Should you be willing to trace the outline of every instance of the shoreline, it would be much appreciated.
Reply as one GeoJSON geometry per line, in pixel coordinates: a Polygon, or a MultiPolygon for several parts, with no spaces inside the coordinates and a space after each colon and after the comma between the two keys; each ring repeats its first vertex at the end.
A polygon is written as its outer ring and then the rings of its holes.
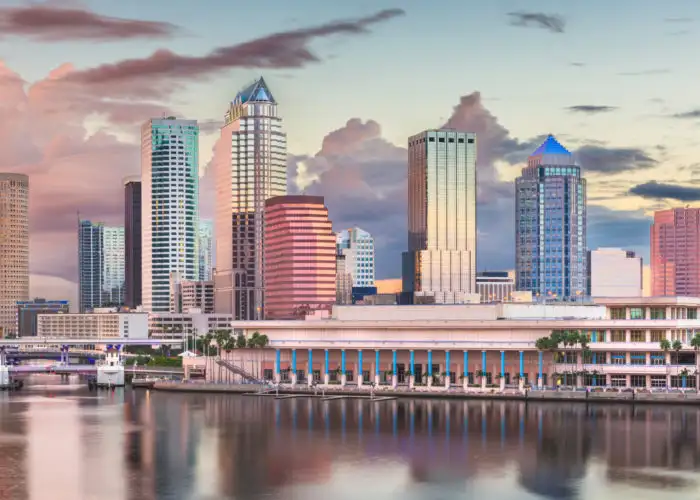
{"type": "MultiPolygon", "coordinates": [[[[411,399],[493,400],[510,401],[599,403],[690,405],[700,405],[700,393],[667,393],[597,392],[571,391],[529,391],[525,394],[513,393],[487,393],[448,391],[407,391],[379,390],[374,393],[376,398],[385,397],[411,399]]],[[[211,394],[255,394],[260,392],[260,386],[252,384],[212,384],[157,382],[150,389],[157,391],[168,392],[211,394]]],[[[369,397],[371,391],[345,390],[336,390],[332,388],[324,391],[320,389],[316,392],[318,398],[322,393],[328,396],[349,396],[356,397],[360,395],[369,397]]],[[[314,391],[284,387],[279,389],[279,395],[301,395],[314,396],[314,391]]],[[[268,398],[276,391],[268,389],[268,398]]]]}

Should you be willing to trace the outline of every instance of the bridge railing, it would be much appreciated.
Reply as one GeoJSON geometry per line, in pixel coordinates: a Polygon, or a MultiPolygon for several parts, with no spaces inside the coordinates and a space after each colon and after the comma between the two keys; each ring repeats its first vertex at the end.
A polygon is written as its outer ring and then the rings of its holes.
{"type": "Polygon", "coordinates": [[[217,358],[216,363],[221,366],[233,373],[240,376],[244,379],[258,384],[265,384],[265,381],[259,378],[228,360],[217,358]]]}

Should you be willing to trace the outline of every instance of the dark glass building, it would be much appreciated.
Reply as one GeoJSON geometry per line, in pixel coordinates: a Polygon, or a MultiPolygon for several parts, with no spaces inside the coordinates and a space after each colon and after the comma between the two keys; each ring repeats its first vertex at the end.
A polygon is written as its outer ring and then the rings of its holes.
{"type": "Polygon", "coordinates": [[[533,296],[554,300],[574,300],[587,292],[586,203],[586,181],[581,176],[580,167],[574,163],[573,155],[550,134],[542,145],[529,157],[527,166],[516,180],[516,290],[531,291],[533,296]]]}
{"type": "Polygon", "coordinates": [[[22,301],[17,303],[17,312],[18,334],[20,337],[37,336],[37,322],[39,314],[46,314],[69,313],[69,302],[66,300],[48,300],[41,298],[35,298],[34,300],[28,301],[22,301]]]}
{"type": "Polygon", "coordinates": [[[125,183],[125,219],[124,223],[125,231],[125,305],[132,309],[142,304],[142,283],[141,279],[142,261],[141,218],[141,180],[127,179],[125,183]]]}

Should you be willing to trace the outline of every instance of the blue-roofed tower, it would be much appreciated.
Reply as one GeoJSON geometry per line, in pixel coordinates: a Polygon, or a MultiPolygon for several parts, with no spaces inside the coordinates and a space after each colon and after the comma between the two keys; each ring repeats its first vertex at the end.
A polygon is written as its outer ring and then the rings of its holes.
{"type": "Polygon", "coordinates": [[[529,156],[527,165],[516,180],[516,286],[518,290],[533,291],[533,296],[549,300],[575,300],[583,297],[587,290],[586,225],[586,181],[581,176],[580,167],[575,164],[573,155],[550,134],[540,146],[529,156]]]}
{"type": "Polygon", "coordinates": [[[232,314],[236,320],[258,320],[264,318],[264,224],[265,202],[268,198],[287,194],[286,155],[286,137],[278,111],[277,102],[265,80],[261,77],[238,92],[229,104],[214,164],[217,189],[216,197],[215,240],[216,244],[215,301],[215,312],[225,314],[232,314]]]}

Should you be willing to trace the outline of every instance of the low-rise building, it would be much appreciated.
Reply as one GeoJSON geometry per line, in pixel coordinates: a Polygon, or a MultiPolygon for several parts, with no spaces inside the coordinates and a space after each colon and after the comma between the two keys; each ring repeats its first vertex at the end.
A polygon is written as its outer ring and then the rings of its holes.
{"type": "Polygon", "coordinates": [[[83,313],[81,314],[39,314],[37,322],[37,336],[48,338],[63,338],[67,339],[76,338],[104,339],[113,338],[148,339],[148,313],[83,313]]]}
{"type": "Polygon", "coordinates": [[[48,300],[41,298],[36,298],[30,301],[22,301],[17,303],[17,330],[20,337],[36,336],[38,329],[38,314],[45,314],[69,313],[69,301],[65,300],[48,300]]]}
{"type": "Polygon", "coordinates": [[[171,273],[170,300],[170,313],[187,313],[191,311],[197,310],[206,314],[214,313],[214,281],[201,281],[179,280],[175,275],[178,273],[171,273]]]}
{"type": "Polygon", "coordinates": [[[220,330],[231,330],[232,326],[233,316],[226,314],[207,314],[193,308],[189,313],[154,313],[150,315],[148,328],[150,333],[150,337],[156,339],[176,339],[194,335],[200,336],[220,330]]]}
{"type": "Polygon", "coordinates": [[[503,302],[511,302],[512,296],[514,289],[514,274],[507,271],[485,271],[476,274],[476,286],[482,303],[503,302]]]}
{"type": "MultiPolygon", "coordinates": [[[[271,349],[256,358],[262,376],[284,378],[296,374],[296,382],[307,381],[310,371],[315,378],[345,374],[346,383],[375,381],[408,384],[410,376],[418,383],[428,374],[444,376],[447,384],[478,383],[483,378],[489,383],[513,383],[516,379],[543,385],[625,386],[638,388],[696,386],[696,353],[690,342],[700,331],[700,298],[678,297],[601,298],[589,303],[513,303],[459,305],[371,306],[335,306],[331,318],[302,321],[235,321],[236,332],[251,335],[255,332],[267,335],[271,349]],[[554,334],[580,333],[586,342],[538,350],[536,343],[538,339],[554,334]],[[678,348],[662,346],[664,340],[678,348]]],[[[241,351],[233,354],[244,358],[251,355],[241,351]]]]}

